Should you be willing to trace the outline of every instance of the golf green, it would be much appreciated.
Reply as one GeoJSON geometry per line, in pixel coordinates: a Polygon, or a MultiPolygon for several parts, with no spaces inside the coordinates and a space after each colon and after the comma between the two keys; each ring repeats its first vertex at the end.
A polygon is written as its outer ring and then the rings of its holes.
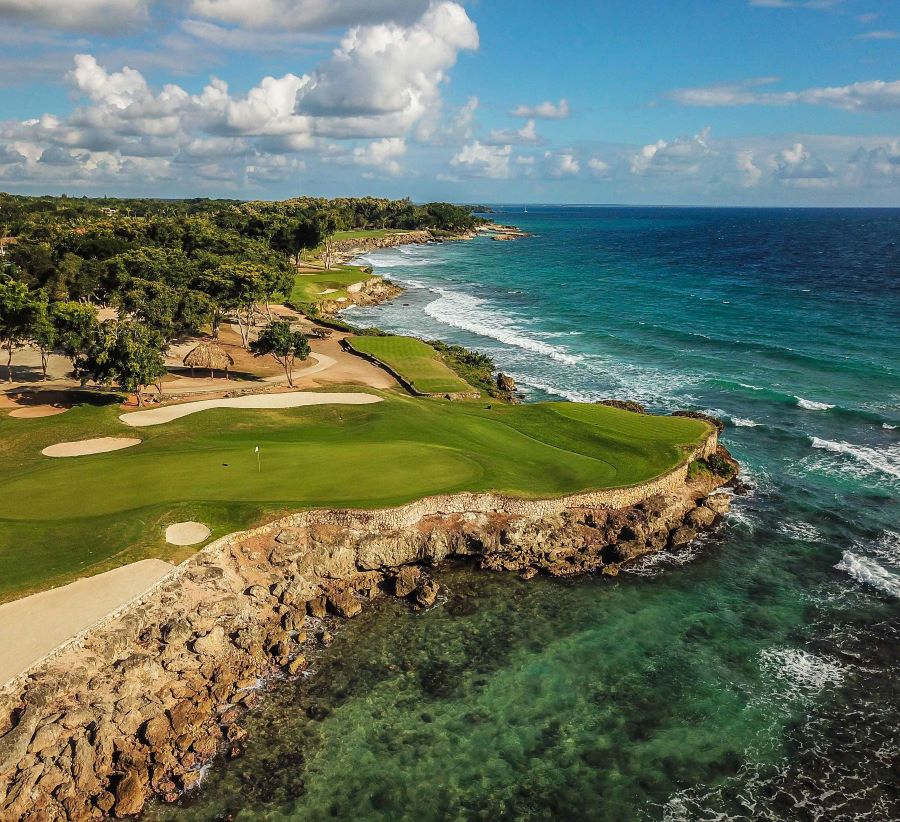
{"type": "Polygon", "coordinates": [[[142,431],[143,443],[124,451],[58,460],[42,457],[41,449],[56,442],[123,433],[116,406],[78,406],[64,415],[32,420],[0,419],[0,601],[149,555],[178,560],[187,554],[164,543],[161,529],[170,522],[194,518],[211,526],[213,538],[291,510],[313,507],[376,507],[400,504],[430,494],[472,490],[494,490],[525,497],[549,497],[583,490],[634,484],[661,474],[684,458],[684,449],[707,433],[707,425],[691,419],[636,415],[603,406],[554,403],[513,406],[410,398],[384,392],[384,402],[371,405],[321,406],[280,410],[212,410],[142,431]]]}

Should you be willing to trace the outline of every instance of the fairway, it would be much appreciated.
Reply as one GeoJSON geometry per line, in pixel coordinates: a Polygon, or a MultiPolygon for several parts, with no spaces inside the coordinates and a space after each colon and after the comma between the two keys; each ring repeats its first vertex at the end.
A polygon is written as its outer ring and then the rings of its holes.
{"type": "Polygon", "coordinates": [[[55,442],[121,434],[125,427],[117,420],[118,406],[77,406],[65,415],[33,420],[0,419],[0,601],[148,556],[177,562],[191,551],[164,543],[163,528],[172,523],[192,519],[210,526],[213,538],[290,511],[313,507],[384,508],[435,493],[492,490],[525,497],[551,497],[573,492],[638,483],[663,473],[684,459],[684,448],[701,440],[709,430],[705,423],[683,418],[641,416],[598,405],[555,403],[487,407],[478,403],[452,403],[383,393],[381,402],[366,405],[314,406],[292,409],[215,409],[142,430],[141,447],[69,460],[50,460],[40,450],[55,442]],[[259,471],[254,449],[260,448],[259,471]]]}
{"type": "Polygon", "coordinates": [[[347,288],[353,284],[366,282],[374,276],[369,269],[357,266],[341,265],[328,270],[313,274],[299,273],[295,275],[294,284],[288,299],[291,305],[314,304],[327,300],[338,300],[342,298],[348,301],[349,295],[347,288]]]}
{"type": "Polygon", "coordinates": [[[398,374],[418,392],[424,394],[467,393],[475,392],[475,389],[463,380],[445,364],[438,353],[426,343],[414,338],[398,336],[362,336],[349,338],[347,342],[354,350],[375,358],[389,367],[398,374]]]}

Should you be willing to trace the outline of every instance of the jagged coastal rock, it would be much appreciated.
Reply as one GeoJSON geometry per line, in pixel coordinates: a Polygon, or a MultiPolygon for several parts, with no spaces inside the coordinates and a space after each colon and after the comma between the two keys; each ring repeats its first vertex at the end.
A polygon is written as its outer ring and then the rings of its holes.
{"type": "Polygon", "coordinates": [[[525,500],[489,493],[469,493],[428,498],[389,510],[308,510],[259,528],[220,539],[180,565],[150,591],[35,666],[0,692],[0,820],[86,820],[136,815],[152,795],[169,801],[198,784],[201,766],[218,753],[237,757],[244,735],[240,718],[256,697],[257,680],[278,666],[292,676],[304,671],[312,647],[330,643],[328,618],[353,618],[372,599],[387,593],[408,599],[412,607],[428,608],[437,600],[439,565],[448,558],[466,558],[486,569],[517,572],[526,579],[540,573],[563,576],[594,572],[616,575],[622,564],[642,555],[687,543],[728,509],[730,495],[718,491],[737,468],[713,432],[691,457],[730,465],[730,472],[689,471],[687,463],[645,484],[548,500],[525,500]]]}

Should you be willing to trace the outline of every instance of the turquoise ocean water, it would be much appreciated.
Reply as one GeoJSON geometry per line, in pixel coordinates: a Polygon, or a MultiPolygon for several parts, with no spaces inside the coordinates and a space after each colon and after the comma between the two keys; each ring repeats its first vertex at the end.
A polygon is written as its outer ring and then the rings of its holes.
{"type": "Polygon", "coordinates": [[[213,766],[199,790],[172,808],[153,807],[148,818],[176,820],[473,819],[720,820],[883,820],[900,818],[900,287],[900,210],[737,210],[534,207],[495,215],[535,235],[515,242],[480,240],[385,250],[364,259],[408,290],[393,304],[347,312],[352,322],[459,343],[484,351],[519,382],[527,399],[637,399],[657,411],[688,408],[710,411],[728,422],[724,440],[743,466],[748,487],[720,531],[682,552],[651,557],[616,578],[529,582],[454,566],[438,575],[445,587],[439,607],[421,614],[384,600],[346,627],[300,683],[274,683],[250,721],[251,740],[242,759],[213,766]]]}

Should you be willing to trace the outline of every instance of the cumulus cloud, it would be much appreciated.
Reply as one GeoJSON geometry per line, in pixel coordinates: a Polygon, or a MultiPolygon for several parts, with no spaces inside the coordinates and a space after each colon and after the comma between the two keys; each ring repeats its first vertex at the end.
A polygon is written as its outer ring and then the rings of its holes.
{"type": "Polygon", "coordinates": [[[538,145],[543,143],[544,141],[538,134],[536,130],[536,123],[534,119],[530,119],[519,129],[512,129],[492,130],[487,141],[492,144],[499,145],[511,144],[518,145],[538,145]]]}
{"type": "Polygon", "coordinates": [[[501,146],[488,145],[475,140],[462,148],[451,160],[451,165],[460,172],[467,176],[482,177],[493,179],[507,179],[510,175],[510,161],[512,150],[511,145],[501,146]]]}
{"type": "Polygon", "coordinates": [[[547,101],[541,103],[533,106],[522,104],[518,106],[511,112],[512,116],[524,118],[551,119],[567,119],[570,115],[570,111],[568,103],[566,99],[561,99],[558,104],[547,101]]]}
{"type": "Polygon", "coordinates": [[[112,33],[148,19],[149,0],[0,0],[0,20],[8,20],[14,23],[28,23],[58,29],[78,31],[112,33]]]}
{"type": "Polygon", "coordinates": [[[754,163],[755,156],[753,150],[737,150],[735,157],[735,163],[739,176],[740,185],[746,188],[753,188],[759,184],[763,176],[763,170],[754,163]]]}
{"type": "Polygon", "coordinates": [[[703,160],[711,155],[713,151],[708,142],[709,130],[705,130],[697,135],[679,137],[671,141],[662,140],[646,145],[630,158],[630,170],[635,175],[672,175],[693,176],[699,172],[703,160]]]}
{"type": "Polygon", "coordinates": [[[608,163],[597,157],[593,157],[589,159],[587,164],[593,176],[602,178],[608,176],[610,171],[610,167],[608,163]]]}
{"type": "Polygon", "coordinates": [[[431,0],[252,0],[192,0],[189,7],[190,12],[199,17],[248,28],[286,30],[322,30],[345,27],[357,24],[371,24],[389,21],[403,24],[415,21],[428,7],[431,0]]]}
{"type": "Polygon", "coordinates": [[[555,153],[547,151],[544,156],[546,173],[553,178],[561,178],[574,176],[578,174],[580,170],[580,164],[576,157],[571,153],[566,152],[560,153],[555,153]]]}
{"type": "Polygon", "coordinates": [[[871,148],[860,147],[852,156],[849,163],[855,182],[859,184],[881,186],[900,182],[900,140],[894,140],[871,148]]]}
{"type": "Polygon", "coordinates": [[[778,160],[774,175],[778,179],[786,183],[801,186],[820,187],[832,184],[834,180],[834,172],[824,161],[812,155],[810,151],[801,143],[796,143],[791,147],[781,151],[778,160]]]}
{"type": "MultiPolygon", "coordinates": [[[[67,159],[55,149],[60,148],[85,169],[102,160],[104,170],[122,166],[127,158],[158,159],[155,171],[172,162],[199,162],[203,150],[226,161],[305,151],[315,147],[324,139],[371,140],[371,144],[337,153],[349,164],[365,165],[390,174],[399,171],[398,157],[406,151],[405,137],[420,123],[439,120],[442,104],[441,89],[461,50],[478,48],[478,31],[459,4],[445,1],[431,4],[419,19],[407,25],[389,23],[351,28],[329,59],[309,74],[266,77],[244,94],[234,94],[224,81],[214,78],[198,93],[191,93],[175,83],[154,90],[141,72],[127,66],[113,72],[88,54],[77,55],[67,78],[78,100],[75,110],[65,119],[51,114],[0,126],[0,142],[34,147],[24,157],[33,167],[47,150],[45,164],[67,159]]],[[[463,108],[464,131],[469,138],[477,100],[473,98],[463,108]]],[[[265,163],[255,162],[254,173],[261,180],[267,173],[265,163]]],[[[203,173],[213,180],[219,171],[206,166],[203,173]]]]}
{"type": "Polygon", "coordinates": [[[797,92],[760,92],[753,87],[775,81],[766,78],[762,80],[739,84],[677,89],[670,94],[671,98],[682,105],[705,107],[716,107],[750,105],[781,106],[798,104],[826,106],[852,111],[883,111],[900,109],[900,80],[894,81],[877,80],[858,82],[844,86],[812,88],[797,92]]]}

